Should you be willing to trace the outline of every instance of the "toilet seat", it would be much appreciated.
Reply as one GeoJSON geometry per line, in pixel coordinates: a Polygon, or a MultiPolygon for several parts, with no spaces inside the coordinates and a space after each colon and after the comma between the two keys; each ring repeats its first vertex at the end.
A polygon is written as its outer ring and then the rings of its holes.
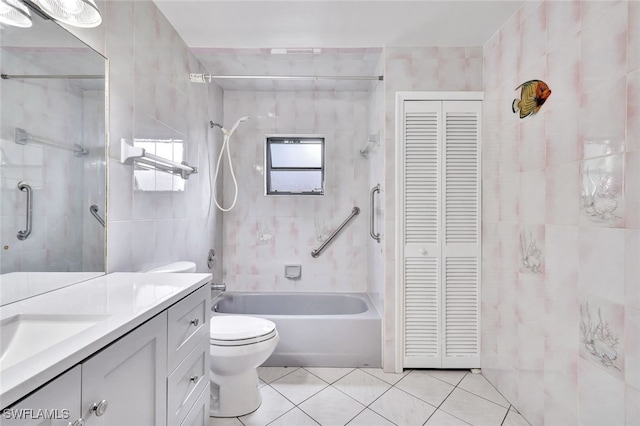
{"type": "Polygon", "coordinates": [[[210,344],[217,346],[243,346],[262,342],[274,338],[277,334],[275,324],[271,321],[261,318],[237,315],[230,316],[215,316],[211,318],[210,325],[210,344]]]}

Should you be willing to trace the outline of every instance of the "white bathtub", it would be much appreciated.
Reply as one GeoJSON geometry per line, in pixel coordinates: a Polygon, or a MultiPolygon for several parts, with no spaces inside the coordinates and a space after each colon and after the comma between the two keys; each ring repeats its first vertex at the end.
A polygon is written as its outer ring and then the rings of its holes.
{"type": "Polygon", "coordinates": [[[212,302],[213,315],[240,314],[265,318],[274,322],[280,335],[280,341],[272,356],[265,362],[264,366],[350,367],[381,367],[381,318],[366,294],[360,293],[265,293],[225,292],[212,302]]]}

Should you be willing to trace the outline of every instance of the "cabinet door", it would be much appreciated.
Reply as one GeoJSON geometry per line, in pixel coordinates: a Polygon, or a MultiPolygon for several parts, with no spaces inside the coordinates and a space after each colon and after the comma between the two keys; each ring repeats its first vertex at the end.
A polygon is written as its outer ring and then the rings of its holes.
{"type": "Polygon", "coordinates": [[[58,377],[29,396],[11,407],[3,410],[0,422],[3,426],[67,426],[80,419],[80,397],[81,367],[77,366],[58,377]]]}
{"type": "Polygon", "coordinates": [[[167,313],[163,312],[115,342],[86,361],[82,365],[82,413],[87,425],[112,425],[125,426],[166,425],[167,329],[167,313]],[[91,408],[98,404],[98,411],[91,408]],[[106,404],[106,410],[99,412],[106,404]]]}

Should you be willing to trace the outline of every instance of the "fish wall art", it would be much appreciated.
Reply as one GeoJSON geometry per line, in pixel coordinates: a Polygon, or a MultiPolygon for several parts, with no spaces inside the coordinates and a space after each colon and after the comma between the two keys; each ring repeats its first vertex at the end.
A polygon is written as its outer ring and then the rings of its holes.
{"type": "Polygon", "coordinates": [[[530,80],[518,86],[515,90],[521,89],[520,99],[515,99],[512,104],[512,110],[515,114],[519,112],[520,119],[536,114],[552,93],[547,84],[540,80],[530,80]]]}

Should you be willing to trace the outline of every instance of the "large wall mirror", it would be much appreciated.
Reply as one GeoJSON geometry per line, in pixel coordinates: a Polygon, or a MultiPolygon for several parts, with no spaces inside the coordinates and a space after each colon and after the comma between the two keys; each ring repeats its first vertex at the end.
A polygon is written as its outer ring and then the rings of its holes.
{"type": "Polygon", "coordinates": [[[104,274],[106,251],[105,237],[106,185],[106,59],[54,22],[32,14],[33,26],[29,28],[0,26],[0,165],[0,305],[104,274]]]}

